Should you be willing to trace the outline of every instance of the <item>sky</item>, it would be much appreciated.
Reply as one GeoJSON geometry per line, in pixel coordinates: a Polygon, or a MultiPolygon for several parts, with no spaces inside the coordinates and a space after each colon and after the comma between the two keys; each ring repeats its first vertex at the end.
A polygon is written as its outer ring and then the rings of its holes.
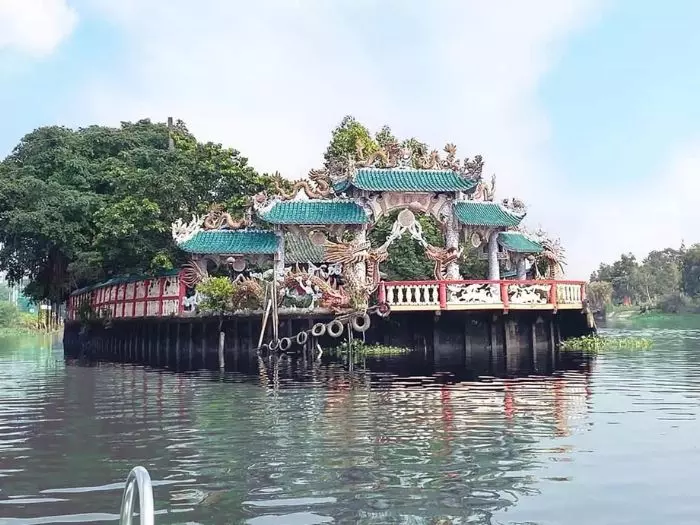
{"type": "Polygon", "coordinates": [[[279,171],[292,180],[319,166],[333,127],[349,113],[375,131],[387,123],[398,137],[416,137],[436,148],[455,142],[460,157],[483,154],[486,176],[497,175],[497,199],[516,196],[528,203],[527,227],[541,227],[558,237],[567,251],[567,276],[586,279],[601,261],[609,263],[628,251],[642,259],[650,250],[700,242],[700,67],[699,2],[636,0],[425,0],[167,0],[0,0],[0,158],[10,152],[23,135],[40,126],[57,124],[75,127],[149,118],[164,122],[169,115],[183,120],[200,140],[211,140],[240,150],[259,171],[279,171]]]}

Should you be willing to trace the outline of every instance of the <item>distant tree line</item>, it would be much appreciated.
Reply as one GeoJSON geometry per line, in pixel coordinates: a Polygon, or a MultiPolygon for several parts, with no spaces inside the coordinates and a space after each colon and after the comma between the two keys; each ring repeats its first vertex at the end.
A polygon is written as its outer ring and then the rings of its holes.
{"type": "Polygon", "coordinates": [[[650,252],[641,262],[632,254],[622,254],[620,259],[611,264],[601,263],[598,269],[591,275],[588,293],[589,300],[594,308],[601,309],[611,305],[635,305],[645,308],[657,308],[663,311],[676,313],[700,311],[700,243],[688,247],[682,246],[678,249],[668,248],[650,252]]]}

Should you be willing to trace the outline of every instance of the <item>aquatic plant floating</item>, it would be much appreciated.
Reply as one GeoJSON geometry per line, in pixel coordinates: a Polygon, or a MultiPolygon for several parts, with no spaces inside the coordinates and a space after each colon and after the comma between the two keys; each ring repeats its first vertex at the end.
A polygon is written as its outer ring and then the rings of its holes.
{"type": "Polygon", "coordinates": [[[593,335],[576,338],[568,339],[562,342],[561,348],[564,350],[577,350],[597,352],[600,351],[622,349],[630,349],[634,350],[643,349],[647,349],[653,346],[653,342],[651,339],[638,337],[609,337],[593,335]]]}

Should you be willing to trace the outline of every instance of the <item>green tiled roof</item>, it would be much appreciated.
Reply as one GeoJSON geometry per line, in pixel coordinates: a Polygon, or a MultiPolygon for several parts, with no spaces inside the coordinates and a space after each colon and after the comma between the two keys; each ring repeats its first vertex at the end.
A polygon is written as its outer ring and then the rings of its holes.
{"type": "Polygon", "coordinates": [[[462,201],[454,203],[454,209],[459,221],[466,225],[504,227],[508,227],[517,226],[521,221],[523,217],[510,212],[498,203],[475,201],[462,201]]]}
{"type": "Polygon", "coordinates": [[[435,192],[470,191],[476,186],[477,182],[466,178],[451,170],[392,169],[360,168],[356,172],[352,185],[362,190],[373,191],[435,192]]]}
{"type": "Polygon", "coordinates": [[[353,201],[334,201],[310,200],[308,201],[283,201],[275,203],[270,209],[259,212],[260,217],[265,221],[276,224],[363,224],[368,222],[368,218],[363,209],[353,201]]]}
{"type": "Polygon", "coordinates": [[[519,253],[540,253],[543,251],[543,247],[538,243],[529,239],[524,234],[517,232],[500,232],[498,238],[499,244],[508,251],[519,253]]]}
{"type": "Polygon", "coordinates": [[[191,238],[178,246],[188,253],[205,254],[273,254],[277,251],[278,240],[275,234],[269,231],[249,230],[212,230],[208,231],[200,231],[191,238]]]}
{"type": "Polygon", "coordinates": [[[307,234],[303,233],[299,234],[287,233],[285,236],[285,263],[294,264],[298,264],[312,263],[317,264],[323,261],[325,257],[325,247],[314,245],[307,234]]]}

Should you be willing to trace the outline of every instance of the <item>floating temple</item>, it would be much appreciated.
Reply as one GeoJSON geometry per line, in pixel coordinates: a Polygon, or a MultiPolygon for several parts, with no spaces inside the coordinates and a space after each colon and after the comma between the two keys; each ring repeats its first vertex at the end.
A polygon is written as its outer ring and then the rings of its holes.
{"type": "Polygon", "coordinates": [[[94,353],[107,358],[116,352],[126,359],[147,360],[147,350],[164,361],[207,366],[209,353],[218,351],[219,365],[224,366],[226,352],[259,351],[258,333],[265,349],[309,348],[325,337],[338,337],[362,332],[364,339],[430,348],[438,361],[441,354],[462,357],[481,344],[491,353],[544,345],[554,348],[562,338],[587,334],[595,329],[585,303],[585,283],[563,279],[564,253],[557,242],[526,232],[521,226],[527,210],[519,199],[495,200],[495,176],[484,179],[482,157],[458,161],[453,144],[425,156],[395,144],[370,155],[309,172],[308,178],[295,182],[289,192],[278,185],[276,195],[259,194],[251,197],[249,208],[242,218],[234,218],[217,205],[204,217],[182,218],[172,225],[173,239],[190,260],[180,269],[164,275],[116,279],[74,292],[69,301],[66,349],[73,353],[94,353]],[[391,243],[406,235],[420,245],[433,265],[433,279],[416,281],[383,281],[381,266],[388,260],[391,243]],[[201,297],[196,286],[213,275],[226,275],[233,283],[230,312],[224,318],[200,312],[201,297]],[[467,249],[488,262],[488,279],[472,279],[459,273],[459,259],[467,249]],[[439,225],[444,238],[441,247],[428,242],[417,216],[430,215],[439,225]],[[384,244],[372,246],[367,233],[386,216],[395,219],[384,244]],[[115,342],[104,325],[124,324],[120,333],[132,336],[115,342]],[[84,311],[95,312],[97,319],[80,318],[84,311]],[[157,336],[147,331],[162,325],[157,336]],[[208,327],[217,317],[217,330],[208,327]]]}

